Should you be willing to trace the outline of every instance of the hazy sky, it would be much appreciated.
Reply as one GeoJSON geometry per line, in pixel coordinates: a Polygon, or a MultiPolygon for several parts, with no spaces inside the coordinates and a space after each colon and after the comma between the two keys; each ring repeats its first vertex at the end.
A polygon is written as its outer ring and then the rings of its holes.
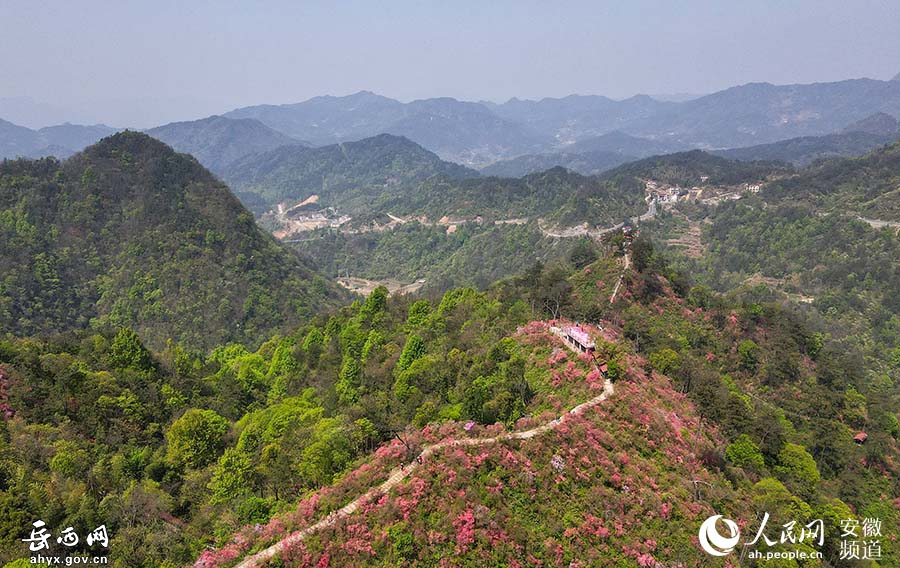
{"type": "Polygon", "coordinates": [[[896,1],[762,0],[597,1],[459,0],[423,1],[312,1],[84,0],[70,1],[0,0],[0,98],[25,97],[31,100],[0,101],[0,117],[16,112],[33,123],[66,120],[146,127],[173,120],[196,118],[250,104],[296,102],[321,94],[347,94],[365,89],[403,100],[441,95],[473,100],[597,94],[620,98],[639,93],[704,93],[752,81],[783,83],[827,81],[861,77],[886,79],[900,72],[900,9],[896,1]]]}

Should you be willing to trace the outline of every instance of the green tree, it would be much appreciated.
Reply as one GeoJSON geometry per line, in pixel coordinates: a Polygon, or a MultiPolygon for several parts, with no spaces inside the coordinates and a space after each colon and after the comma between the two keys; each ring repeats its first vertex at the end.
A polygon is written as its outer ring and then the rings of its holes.
{"type": "Polygon", "coordinates": [[[764,459],[759,447],[752,440],[747,434],[741,434],[736,440],[727,446],[725,453],[729,461],[740,467],[752,467],[758,469],[764,467],[764,459]]]}
{"type": "Polygon", "coordinates": [[[177,465],[192,468],[202,467],[213,461],[222,451],[224,444],[224,439],[229,427],[228,421],[213,410],[190,409],[174,422],[166,433],[166,437],[168,445],[166,456],[169,461],[177,465]]]}
{"type": "Polygon", "coordinates": [[[756,371],[759,363],[759,346],[753,341],[748,339],[741,342],[738,346],[738,354],[740,358],[740,364],[742,368],[752,373],[756,371]]]}
{"type": "Polygon", "coordinates": [[[395,370],[401,372],[406,370],[419,358],[426,352],[426,346],[424,340],[416,334],[413,334],[408,337],[400,356],[395,370]]]}
{"type": "Polygon", "coordinates": [[[420,328],[425,326],[432,313],[432,308],[430,302],[427,300],[418,300],[410,306],[407,319],[407,325],[411,328],[420,328]]]}
{"type": "Polygon", "coordinates": [[[335,390],[340,401],[345,404],[355,403],[359,395],[358,389],[362,372],[362,368],[358,359],[351,355],[346,355],[343,359],[343,361],[338,380],[335,384],[335,390]]]}
{"type": "Polygon", "coordinates": [[[139,370],[150,370],[153,366],[152,357],[149,351],[145,348],[136,332],[129,328],[122,328],[117,334],[114,339],[111,347],[110,360],[111,364],[119,368],[133,368],[139,370]]]}
{"type": "Polygon", "coordinates": [[[654,248],[651,240],[642,234],[637,237],[633,242],[631,248],[631,252],[634,269],[638,272],[643,272],[650,267],[654,256],[654,248]]]}
{"type": "Polygon", "coordinates": [[[664,348],[649,355],[649,360],[654,369],[663,374],[669,375],[673,372],[681,368],[681,359],[678,353],[668,348],[664,348]]]}
{"type": "Polygon", "coordinates": [[[211,480],[209,487],[213,492],[212,503],[218,503],[227,502],[252,491],[254,483],[254,466],[249,456],[234,448],[228,448],[219,459],[211,480]]]}
{"type": "Polygon", "coordinates": [[[820,480],[820,475],[815,460],[803,446],[791,443],[787,443],[778,455],[778,463],[774,469],[789,485],[793,485],[805,494],[811,494],[820,480]]]}

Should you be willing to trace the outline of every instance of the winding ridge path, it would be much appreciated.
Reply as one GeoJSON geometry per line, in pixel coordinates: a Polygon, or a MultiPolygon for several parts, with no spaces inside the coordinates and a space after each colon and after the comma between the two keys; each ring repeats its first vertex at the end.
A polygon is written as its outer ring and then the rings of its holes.
{"type": "Polygon", "coordinates": [[[393,470],[387,480],[377,486],[370,489],[364,494],[310,526],[293,533],[278,542],[240,562],[234,568],[257,568],[264,562],[276,556],[292,545],[302,541],[311,534],[325,527],[333,525],[338,519],[346,517],[354,513],[362,503],[377,495],[381,495],[388,492],[419,467],[419,459],[423,462],[442,449],[451,447],[487,445],[506,440],[526,440],[556,428],[569,416],[577,416],[607,399],[615,391],[612,382],[606,378],[602,393],[586,402],[574,407],[561,416],[544,424],[528,430],[506,433],[490,438],[469,438],[444,441],[425,447],[416,459],[411,463],[393,470]]]}
{"type": "Polygon", "coordinates": [[[857,219],[864,222],[868,224],[872,227],[878,229],[886,227],[895,228],[900,228],[900,222],[893,221],[889,221],[866,218],[861,216],[857,216],[857,219]]]}

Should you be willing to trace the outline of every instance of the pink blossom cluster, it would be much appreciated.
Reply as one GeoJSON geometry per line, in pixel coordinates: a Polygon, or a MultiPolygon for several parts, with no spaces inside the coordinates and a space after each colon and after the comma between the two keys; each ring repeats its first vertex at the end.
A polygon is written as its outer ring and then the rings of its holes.
{"type": "Polygon", "coordinates": [[[475,519],[472,509],[468,509],[454,519],[453,526],[456,532],[455,540],[456,542],[456,554],[464,553],[474,541],[475,529],[475,519]]]}

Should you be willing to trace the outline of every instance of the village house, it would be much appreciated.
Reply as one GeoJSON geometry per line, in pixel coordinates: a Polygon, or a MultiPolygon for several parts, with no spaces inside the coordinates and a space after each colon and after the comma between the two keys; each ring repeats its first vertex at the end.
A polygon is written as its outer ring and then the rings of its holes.
{"type": "Polygon", "coordinates": [[[563,327],[563,337],[572,348],[583,353],[594,353],[596,346],[595,342],[591,339],[589,334],[578,325],[563,327]]]}

